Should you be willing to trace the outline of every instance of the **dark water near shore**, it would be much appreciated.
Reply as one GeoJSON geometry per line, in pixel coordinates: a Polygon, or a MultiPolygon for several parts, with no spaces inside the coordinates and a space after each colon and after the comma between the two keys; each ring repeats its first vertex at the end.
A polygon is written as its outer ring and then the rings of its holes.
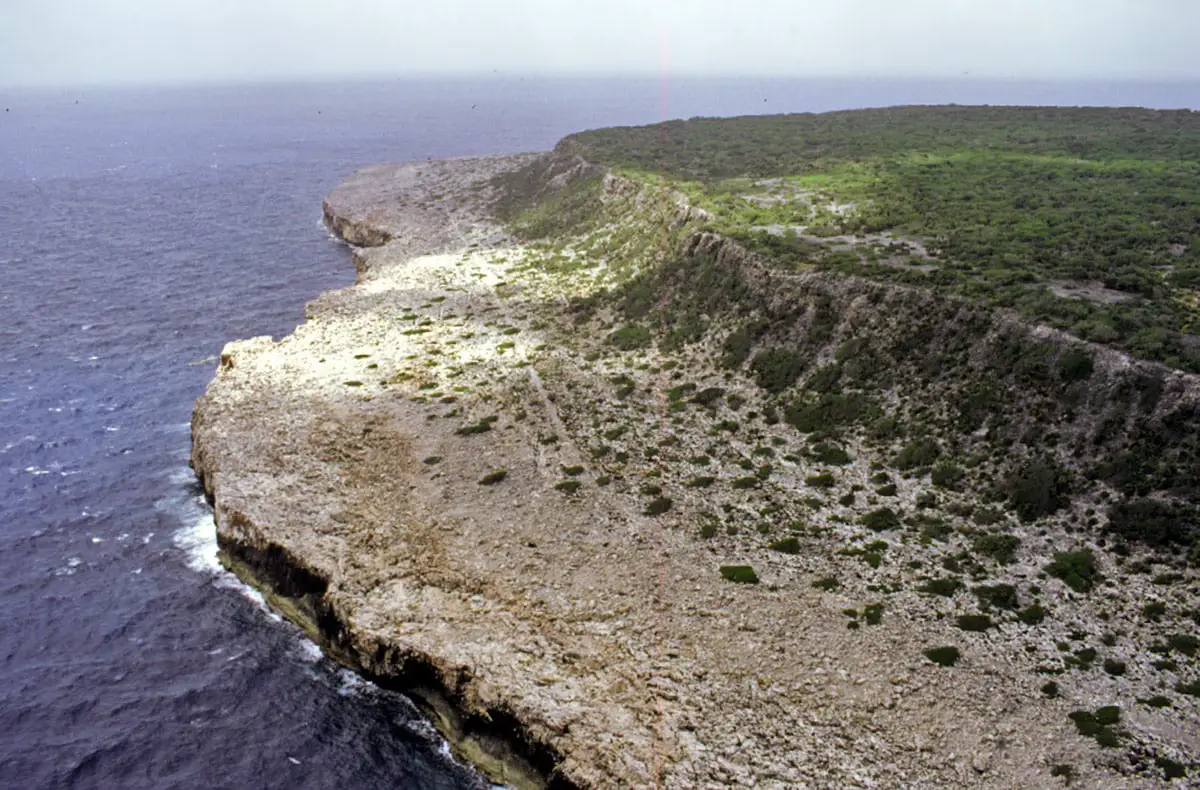
{"type": "Polygon", "coordinates": [[[213,373],[212,358],[229,339],[292,331],[307,299],[353,280],[349,255],[319,224],[320,201],[342,176],[359,166],[382,161],[545,149],[574,129],[690,116],[814,110],[901,103],[1078,103],[1200,107],[1200,86],[798,81],[507,81],[203,88],[169,91],[0,93],[0,337],[0,750],[0,787],[354,787],[470,788],[482,780],[445,756],[443,744],[403,699],[378,690],[322,659],[313,646],[216,567],[212,520],[187,467],[189,409],[213,373]]]}

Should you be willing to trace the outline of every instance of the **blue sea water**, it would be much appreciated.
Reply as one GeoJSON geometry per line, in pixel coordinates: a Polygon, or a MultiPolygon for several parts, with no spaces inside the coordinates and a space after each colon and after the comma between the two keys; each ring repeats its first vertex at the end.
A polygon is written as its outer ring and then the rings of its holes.
{"type": "Polygon", "coordinates": [[[1088,104],[1200,107],[1200,85],[877,81],[515,79],[108,90],[0,91],[0,612],[0,787],[128,788],[441,788],[482,786],[482,779],[448,757],[442,743],[404,698],[376,689],[324,659],[313,645],[216,566],[212,518],[187,466],[190,407],[213,373],[213,358],[230,338],[287,334],[302,318],[303,304],[321,291],[352,282],[350,256],[319,224],[321,198],[354,168],[377,162],[546,149],[567,132],[596,126],[653,122],[668,117],[819,110],[907,103],[1088,104]]]}

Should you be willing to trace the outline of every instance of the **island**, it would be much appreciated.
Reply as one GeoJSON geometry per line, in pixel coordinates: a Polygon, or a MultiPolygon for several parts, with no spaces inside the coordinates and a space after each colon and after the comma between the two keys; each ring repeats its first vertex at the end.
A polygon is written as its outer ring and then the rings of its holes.
{"type": "Polygon", "coordinates": [[[1186,111],[946,106],[684,121],[572,134],[547,153],[381,165],[355,172],[325,200],[326,225],[355,249],[356,284],[315,298],[292,336],[230,342],[194,412],[192,464],[214,506],[222,560],[345,665],[420,702],[461,757],[510,787],[1180,787],[1200,774],[1200,113],[1186,111]]]}

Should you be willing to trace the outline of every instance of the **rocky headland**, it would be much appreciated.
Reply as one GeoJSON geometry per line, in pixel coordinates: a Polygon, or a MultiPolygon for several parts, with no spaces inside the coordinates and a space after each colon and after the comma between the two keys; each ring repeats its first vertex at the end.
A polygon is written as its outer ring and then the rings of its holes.
{"type": "Polygon", "coordinates": [[[514,787],[1099,787],[1183,786],[1200,755],[1196,568],[1177,548],[1194,526],[1166,493],[1127,493],[1119,481],[1088,470],[1155,435],[1157,455],[1186,459],[1196,439],[1200,380],[960,298],[909,285],[782,267],[711,228],[711,215],[675,189],[589,164],[569,142],[550,154],[387,165],[356,172],[325,201],[326,224],[356,249],[357,284],[316,298],[292,336],[230,342],[194,414],[192,463],[214,505],[223,561],[347,665],[422,702],[460,756],[514,787]],[[1125,531],[1126,522],[1161,524],[1169,536],[1150,545],[1125,531]]]}

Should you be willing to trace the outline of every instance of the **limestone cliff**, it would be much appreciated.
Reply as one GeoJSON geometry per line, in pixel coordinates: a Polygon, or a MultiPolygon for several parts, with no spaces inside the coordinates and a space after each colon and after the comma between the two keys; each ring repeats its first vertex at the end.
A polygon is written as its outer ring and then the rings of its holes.
{"type": "Polygon", "coordinates": [[[457,160],[370,168],[355,174],[325,201],[326,222],[357,249],[358,284],[317,298],[292,337],[231,342],[193,416],[193,464],[214,504],[223,557],[348,666],[422,699],[462,755],[517,787],[1054,787],[1065,768],[1090,786],[1160,786],[1165,768],[1196,762],[1200,720],[1194,694],[1171,691],[1166,707],[1138,702],[1194,680],[1185,614],[1196,605],[1192,570],[1179,564],[1167,615],[1140,617],[1143,605],[1164,597],[1149,577],[1126,578],[1102,535],[1081,529],[1118,489],[1099,472],[1087,491],[1059,490],[1059,476],[1085,476],[1087,454],[1116,458],[1136,445],[1133,426],[1163,432],[1162,454],[1191,452],[1197,380],[915,289],[784,270],[703,228],[706,217],[668,189],[626,181],[562,151],[553,156],[457,160]],[[1049,469],[1052,506],[1027,514],[1005,486],[1039,464],[1049,469]],[[1056,551],[1094,549],[1090,596],[1045,569],[1056,551]],[[1120,706],[1119,724],[1102,717],[1103,738],[1083,737],[1068,713],[1120,706]],[[929,478],[950,459],[949,426],[960,425],[955,480],[929,478]],[[1087,378],[1054,376],[1071,350],[1087,354],[1087,378]],[[1174,669],[1156,669],[1155,639],[1170,647],[1174,669]],[[930,649],[954,646],[956,663],[930,649]]]}

